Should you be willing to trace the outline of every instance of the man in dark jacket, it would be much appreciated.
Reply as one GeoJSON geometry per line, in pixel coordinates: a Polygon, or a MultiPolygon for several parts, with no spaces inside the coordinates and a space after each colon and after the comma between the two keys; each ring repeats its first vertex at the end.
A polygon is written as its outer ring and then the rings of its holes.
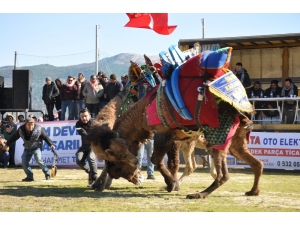
{"type": "Polygon", "coordinates": [[[52,121],[54,120],[53,112],[55,101],[55,97],[56,97],[60,94],[59,91],[59,90],[56,85],[52,80],[51,77],[46,77],[46,83],[43,88],[42,99],[44,102],[46,106],[47,111],[49,116],[49,120],[52,121]]]}
{"type": "MultiPolygon", "coordinates": [[[[101,79],[101,83],[104,89],[104,94],[106,90],[109,83],[107,76],[104,74],[103,74],[101,79]]],[[[100,109],[103,109],[108,102],[106,96],[104,96],[104,95],[100,97],[100,109]]]]}
{"type": "Polygon", "coordinates": [[[110,80],[104,93],[105,98],[106,96],[107,102],[108,102],[116,96],[119,92],[123,90],[123,84],[119,81],[117,79],[116,74],[111,74],[110,76],[110,80]]]}
{"type": "MultiPolygon", "coordinates": [[[[259,81],[255,81],[252,87],[248,89],[247,90],[247,94],[248,98],[257,98],[264,97],[264,91],[261,87],[261,83],[259,81]]],[[[255,109],[260,109],[264,108],[265,103],[261,101],[257,101],[256,103],[255,101],[255,109]]],[[[261,110],[255,110],[256,112],[255,116],[255,120],[258,120],[261,113],[261,110]]]]}
{"type": "Polygon", "coordinates": [[[24,145],[24,151],[22,155],[22,163],[23,169],[27,177],[21,180],[24,182],[29,182],[34,181],[33,173],[29,163],[34,154],[34,158],[42,170],[45,175],[46,180],[50,180],[50,170],[45,164],[42,158],[41,148],[43,144],[43,139],[48,144],[53,152],[55,148],[52,141],[44,130],[40,125],[36,125],[33,118],[26,118],[25,124],[21,125],[11,138],[10,137],[6,144],[3,148],[8,149],[11,144],[16,141],[21,137],[24,142],[23,147],[24,145]]]}
{"type": "Polygon", "coordinates": [[[233,72],[241,82],[246,90],[248,88],[251,86],[251,80],[249,75],[246,69],[244,68],[243,67],[241,62],[237,62],[239,63],[236,63],[236,67],[233,72]]]}
{"type": "Polygon", "coordinates": [[[91,116],[90,111],[86,108],[85,108],[80,111],[80,118],[76,123],[76,129],[81,136],[82,142],[82,146],[77,150],[76,155],[76,161],[77,165],[87,173],[88,173],[88,187],[92,187],[93,183],[96,181],[97,177],[97,160],[95,155],[91,148],[91,144],[88,140],[87,138],[88,132],[94,120],[91,116]],[[87,158],[88,163],[87,165],[86,160],[87,158]]]}

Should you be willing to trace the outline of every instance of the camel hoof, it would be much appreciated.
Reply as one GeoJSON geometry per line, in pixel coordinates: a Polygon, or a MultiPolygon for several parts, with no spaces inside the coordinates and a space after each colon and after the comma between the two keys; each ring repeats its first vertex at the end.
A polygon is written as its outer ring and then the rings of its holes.
{"type": "Polygon", "coordinates": [[[248,192],[245,192],[245,195],[248,196],[259,196],[260,190],[254,190],[256,191],[252,190],[248,192]]]}
{"type": "Polygon", "coordinates": [[[104,184],[103,180],[102,180],[98,178],[96,181],[91,187],[95,192],[103,192],[104,188],[104,184]]]}
{"type": "Polygon", "coordinates": [[[190,194],[186,196],[186,199],[205,199],[207,196],[207,194],[203,193],[193,193],[195,194],[190,194]]]}
{"type": "Polygon", "coordinates": [[[166,186],[166,190],[169,192],[175,191],[174,190],[176,186],[176,182],[172,182],[171,184],[166,186]]]}

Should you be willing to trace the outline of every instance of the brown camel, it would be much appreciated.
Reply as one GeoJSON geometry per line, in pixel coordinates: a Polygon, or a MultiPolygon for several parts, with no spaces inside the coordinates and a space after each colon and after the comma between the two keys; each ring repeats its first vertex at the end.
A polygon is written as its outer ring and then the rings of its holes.
{"type": "MultiPolygon", "coordinates": [[[[107,126],[92,126],[90,134],[90,138],[96,142],[100,143],[103,152],[106,152],[109,163],[107,165],[114,163],[112,168],[107,167],[107,171],[111,177],[115,178],[116,174],[113,174],[118,170],[122,170],[122,176],[130,181],[130,178],[135,175],[136,167],[133,166],[133,162],[125,162],[124,158],[127,153],[136,156],[139,148],[139,144],[149,138],[153,132],[155,132],[154,141],[154,151],[151,160],[163,176],[169,192],[173,191],[179,184],[177,176],[179,165],[179,152],[180,142],[194,137],[199,136],[199,128],[202,126],[197,123],[193,125],[182,126],[174,127],[165,126],[164,124],[149,125],[147,117],[151,115],[147,113],[146,110],[155,98],[157,94],[156,90],[149,88],[147,95],[130,107],[115,124],[113,130],[107,126]],[[168,156],[168,168],[163,164],[163,158],[166,153],[168,156]],[[128,167],[116,166],[120,163],[125,163],[128,167]]],[[[252,128],[252,122],[246,116],[236,109],[236,105],[222,100],[217,104],[217,111],[223,119],[235,121],[235,127],[227,145],[232,155],[250,165],[254,173],[254,183],[252,189],[245,194],[248,195],[259,195],[259,182],[263,167],[261,162],[252,155],[250,153],[247,147],[247,138],[252,128]]],[[[216,170],[217,176],[214,182],[207,188],[204,191],[193,194],[187,195],[187,198],[205,198],[229,179],[229,175],[226,160],[226,151],[218,149],[210,136],[212,131],[208,129],[206,133],[208,143],[206,147],[211,153],[216,170]]],[[[215,74],[208,76],[211,77],[217,78],[215,74]]],[[[224,75],[218,73],[219,77],[224,75]]],[[[228,56],[226,60],[231,59],[228,56]]],[[[208,98],[210,93],[207,93],[208,98]]],[[[204,80],[206,84],[209,83],[204,80]]],[[[223,51],[219,51],[218,54],[223,51]]],[[[196,117],[197,109],[195,115],[196,117]]]]}
{"type": "MultiPolygon", "coordinates": [[[[94,152],[99,160],[105,160],[105,164],[101,174],[93,186],[94,191],[102,191],[109,188],[112,182],[111,177],[117,179],[121,177],[128,179],[128,181],[138,185],[143,181],[143,177],[139,170],[135,167],[137,162],[136,157],[136,149],[132,155],[127,151],[126,151],[122,160],[118,161],[117,158],[104,149],[99,141],[93,141],[91,145],[94,152]],[[126,170],[131,169],[134,175],[128,178],[126,174],[122,174],[122,171],[128,171],[126,170]],[[107,166],[115,169],[110,169],[116,171],[110,176],[107,175],[107,166]],[[129,166],[126,164],[128,163],[132,166],[126,169],[118,170],[120,168],[129,166]]],[[[134,102],[134,97],[138,95],[132,87],[120,93],[103,108],[96,117],[97,126],[105,125],[112,129],[117,119],[119,119],[122,115],[134,102]]],[[[188,176],[196,169],[196,165],[194,157],[190,157],[193,153],[195,145],[200,148],[206,149],[206,142],[202,133],[198,135],[181,142],[181,149],[183,153],[186,164],[185,170],[179,181],[180,184],[184,177],[188,176]]],[[[130,81],[134,84],[141,76],[141,69],[134,63],[132,62],[128,72],[130,81]],[[136,67],[136,71],[132,69],[136,67]]],[[[140,148],[140,144],[136,144],[136,148],[140,148]]],[[[144,59],[149,59],[146,55],[144,59]]],[[[179,186],[175,188],[178,190],[179,186]]]]}

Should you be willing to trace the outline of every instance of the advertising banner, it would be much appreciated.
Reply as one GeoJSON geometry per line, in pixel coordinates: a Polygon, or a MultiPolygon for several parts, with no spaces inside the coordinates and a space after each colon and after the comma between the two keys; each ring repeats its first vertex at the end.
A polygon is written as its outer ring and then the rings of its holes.
{"type": "MultiPolygon", "coordinates": [[[[77,120],[72,120],[68,121],[63,121],[39,122],[35,123],[42,126],[47,134],[53,142],[54,146],[56,147],[56,151],[59,156],[59,159],[55,166],[67,167],[69,168],[73,167],[77,167],[75,154],[81,145],[81,137],[76,130],[75,125],[77,120]]],[[[53,162],[53,154],[50,148],[44,140],[42,150],[42,158],[46,164],[46,165],[51,166],[53,162]]],[[[22,165],[21,157],[24,151],[23,142],[22,138],[19,138],[16,143],[15,154],[15,165],[22,165]]],[[[33,156],[30,162],[30,165],[39,166],[35,160],[33,156]]],[[[104,161],[99,161],[97,166],[104,166],[104,161]]],[[[23,124],[19,124],[18,127],[21,125],[23,124]]]]}
{"type": "MultiPolygon", "coordinates": [[[[265,132],[252,132],[250,138],[248,145],[250,153],[263,162],[264,168],[269,169],[281,169],[300,170],[300,138],[299,133],[287,133],[265,132]]],[[[246,168],[250,168],[244,161],[239,160],[232,156],[228,152],[227,163],[229,168],[242,167],[246,168]]]]}
{"type": "MultiPolygon", "coordinates": [[[[300,170],[300,138],[299,133],[286,133],[264,132],[251,132],[250,139],[248,145],[249,151],[257,158],[262,161],[265,169],[283,169],[300,170]]],[[[60,158],[57,163],[57,166],[70,168],[77,167],[75,153],[81,145],[81,137],[77,132],[75,128],[76,120],[72,121],[43,122],[37,123],[43,127],[55,146],[58,154],[60,158]]],[[[251,167],[244,162],[235,158],[228,151],[227,162],[229,168],[249,168],[251,167]]],[[[42,158],[48,166],[51,166],[53,162],[53,154],[45,141],[42,148],[42,158]]],[[[21,165],[22,163],[21,157],[24,150],[23,141],[20,137],[16,143],[15,154],[15,165],[21,165]]],[[[147,155],[145,151],[142,163],[143,167],[147,165],[147,155]]],[[[30,165],[38,166],[33,156],[30,162],[30,165]]],[[[98,166],[101,167],[104,165],[104,161],[98,161],[98,166]]]]}

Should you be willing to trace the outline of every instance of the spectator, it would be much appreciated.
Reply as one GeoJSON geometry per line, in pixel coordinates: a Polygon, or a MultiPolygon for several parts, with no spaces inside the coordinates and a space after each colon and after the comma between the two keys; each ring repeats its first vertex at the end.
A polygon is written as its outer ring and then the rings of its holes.
{"type": "MultiPolygon", "coordinates": [[[[282,88],[278,86],[278,80],[272,80],[270,86],[270,87],[265,90],[264,96],[269,97],[280,97],[282,89],[282,88]]],[[[271,110],[273,109],[277,109],[277,103],[274,101],[266,101],[264,105],[265,110],[266,109],[270,109],[270,111],[268,110],[263,111],[263,112],[265,115],[265,116],[270,118],[277,117],[279,116],[279,112],[276,110],[271,110]]]]}
{"type": "Polygon", "coordinates": [[[62,102],[61,120],[65,120],[66,109],[68,108],[68,120],[73,120],[74,118],[74,105],[76,101],[77,97],[77,88],[74,81],[73,76],[68,76],[67,82],[64,84],[62,86],[60,90],[60,95],[62,102]]]}
{"type": "Polygon", "coordinates": [[[86,106],[89,111],[90,111],[93,118],[97,115],[100,109],[100,97],[103,96],[104,92],[103,86],[102,85],[98,83],[98,80],[96,76],[91,74],[89,83],[86,84],[82,92],[83,95],[86,99],[86,106]]]}
{"type": "Polygon", "coordinates": [[[33,114],[29,114],[28,117],[29,118],[33,118],[35,116],[33,114]]]}
{"type": "Polygon", "coordinates": [[[101,84],[103,87],[103,75],[104,77],[105,73],[101,71],[99,71],[97,75],[98,80],[99,84],[101,84]]]}
{"type": "Polygon", "coordinates": [[[146,148],[147,156],[147,179],[151,179],[154,180],[155,178],[153,174],[154,172],[154,165],[151,161],[151,157],[153,152],[153,141],[154,143],[153,136],[152,138],[143,144],[142,144],[141,148],[138,153],[139,154],[138,159],[139,159],[140,171],[142,167],[142,160],[144,156],[144,152],[146,148]]]}
{"type": "MultiPolygon", "coordinates": [[[[1,150],[0,148],[0,163],[2,163],[2,167],[5,168],[9,167],[8,166],[8,164],[10,157],[9,150],[8,148],[4,149],[3,146],[1,150]]],[[[0,134],[0,142],[3,143],[4,143],[5,139],[3,134],[0,134]]]]}
{"type": "Polygon", "coordinates": [[[85,85],[88,81],[85,78],[83,73],[79,73],[78,75],[78,79],[76,80],[75,84],[77,88],[77,99],[75,109],[75,119],[77,119],[77,121],[80,117],[79,118],[79,113],[81,109],[85,108],[85,98],[82,94],[83,89],[85,85]]]}
{"type": "MultiPolygon", "coordinates": [[[[9,167],[14,167],[15,165],[14,157],[15,155],[15,142],[14,142],[9,145],[9,167]]],[[[8,124],[5,126],[4,137],[7,141],[8,140],[13,136],[16,131],[17,130],[14,130],[12,126],[9,124],[8,124]]]]}
{"type": "Polygon", "coordinates": [[[24,142],[23,147],[24,145],[24,150],[22,156],[22,163],[23,169],[27,177],[21,180],[24,182],[29,182],[34,181],[33,173],[29,163],[33,155],[36,161],[42,170],[45,176],[46,180],[50,180],[50,170],[45,164],[41,156],[42,154],[41,150],[43,139],[48,144],[53,152],[55,147],[45,131],[41,126],[36,124],[32,118],[26,118],[25,124],[21,125],[11,138],[7,142],[3,148],[6,149],[14,142],[18,140],[21,136],[24,142]]]}
{"type": "MultiPolygon", "coordinates": [[[[104,94],[107,88],[108,82],[109,84],[107,76],[104,73],[102,76],[102,83],[101,83],[103,87],[104,91],[104,94]]],[[[106,96],[103,94],[100,98],[100,109],[103,109],[108,102],[106,96]]]]}
{"type": "Polygon", "coordinates": [[[88,109],[85,108],[80,111],[80,118],[76,123],[76,128],[78,132],[81,136],[81,143],[82,143],[81,147],[77,150],[76,155],[76,162],[79,167],[85,171],[88,175],[88,187],[92,187],[93,183],[97,180],[97,160],[95,155],[91,148],[91,143],[88,141],[87,136],[90,128],[94,120],[93,118],[92,120],[90,113],[88,109]],[[88,165],[86,162],[87,159],[88,165]]]}
{"type": "MultiPolygon", "coordinates": [[[[262,88],[261,87],[261,83],[259,81],[255,81],[252,87],[248,89],[247,90],[247,94],[248,98],[251,98],[252,96],[252,94],[255,98],[264,97],[264,92],[262,88]]],[[[260,101],[256,101],[254,107],[255,105],[255,109],[262,109],[264,106],[264,102],[260,101]]],[[[261,110],[255,110],[256,112],[255,116],[255,120],[259,120],[258,119],[261,113],[261,110]]]]}
{"type": "Polygon", "coordinates": [[[19,123],[24,122],[25,122],[24,116],[23,115],[19,115],[18,117],[18,121],[19,123]]]}
{"type": "Polygon", "coordinates": [[[55,97],[59,95],[59,90],[55,83],[52,80],[50,76],[46,77],[46,84],[43,86],[42,99],[43,100],[47,110],[49,116],[49,120],[52,121],[54,120],[53,113],[54,106],[55,102],[55,97]]]}
{"type": "Polygon", "coordinates": [[[243,67],[241,62],[237,62],[239,63],[236,63],[236,67],[233,72],[236,75],[243,85],[245,89],[249,88],[251,86],[251,82],[250,77],[246,69],[244,68],[243,67]]]}
{"type": "Polygon", "coordinates": [[[124,90],[126,85],[128,81],[128,75],[122,75],[121,78],[121,82],[123,85],[123,90],[124,90]]]}
{"type": "MultiPolygon", "coordinates": [[[[57,111],[57,112],[61,112],[62,103],[60,95],[59,95],[55,97],[55,107],[57,111]]],[[[61,78],[57,78],[55,81],[55,83],[57,87],[59,90],[59,92],[62,86],[63,82],[61,78]]],[[[59,113],[59,119],[61,119],[61,113],[59,113]]]]}
{"type": "Polygon", "coordinates": [[[6,118],[5,121],[6,119],[6,124],[8,124],[12,126],[14,132],[15,131],[17,130],[17,126],[16,123],[14,123],[15,120],[12,114],[7,114],[6,118]]]}
{"type": "Polygon", "coordinates": [[[116,96],[119,92],[123,90],[123,86],[121,82],[117,80],[116,74],[111,74],[110,76],[110,80],[105,91],[105,96],[108,102],[116,96]]]}
{"type": "MultiPolygon", "coordinates": [[[[284,104],[283,110],[282,123],[284,123],[285,122],[285,118],[286,116],[286,123],[288,124],[292,124],[294,119],[296,104],[296,102],[294,101],[285,101],[284,104]]],[[[281,93],[281,97],[284,97],[297,96],[298,92],[298,87],[294,84],[290,78],[286,78],[285,81],[284,87],[282,89],[281,93]]]]}
{"type": "Polygon", "coordinates": [[[37,121],[37,117],[35,116],[31,117],[33,118],[36,123],[37,121]]]}
{"type": "Polygon", "coordinates": [[[42,117],[38,117],[37,122],[43,122],[43,118],[42,117]]]}

